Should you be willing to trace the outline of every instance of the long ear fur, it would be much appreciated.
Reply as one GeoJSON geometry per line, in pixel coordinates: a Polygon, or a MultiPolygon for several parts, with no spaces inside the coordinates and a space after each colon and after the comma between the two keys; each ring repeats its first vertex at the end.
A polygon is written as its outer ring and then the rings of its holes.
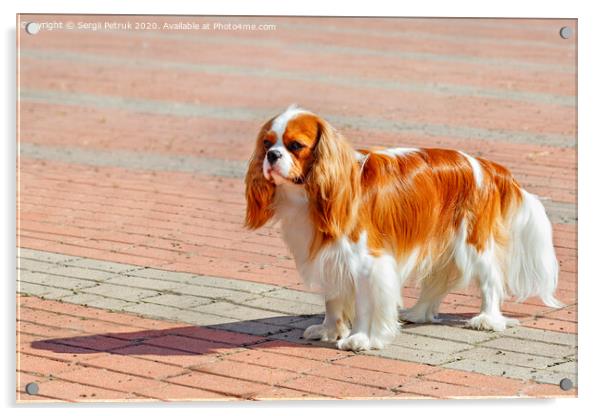
{"type": "Polygon", "coordinates": [[[311,251],[315,253],[321,242],[338,238],[348,233],[356,221],[360,182],[359,168],[354,151],[345,138],[332,128],[325,120],[318,119],[318,140],[313,150],[313,162],[306,181],[306,188],[310,204],[310,215],[316,227],[317,232],[313,241],[311,251]]]}
{"type": "Polygon", "coordinates": [[[248,170],[245,178],[247,206],[245,222],[245,226],[250,229],[256,229],[264,225],[274,214],[274,209],[272,205],[275,192],[275,185],[267,180],[263,175],[263,160],[265,156],[265,150],[263,146],[263,137],[267,128],[271,123],[271,119],[262,128],[258,136],[256,148],[250,160],[248,170]]]}

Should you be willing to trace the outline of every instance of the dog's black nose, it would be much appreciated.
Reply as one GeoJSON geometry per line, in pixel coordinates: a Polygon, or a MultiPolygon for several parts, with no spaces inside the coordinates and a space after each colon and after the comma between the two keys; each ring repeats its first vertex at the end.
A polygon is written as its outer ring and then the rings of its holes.
{"type": "Polygon", "coordinates": [[[282,154],[277,150],[269,150],[267,153],[267,158],[270,164],[274,164],[278,159],[282,157],[282,154]]]}

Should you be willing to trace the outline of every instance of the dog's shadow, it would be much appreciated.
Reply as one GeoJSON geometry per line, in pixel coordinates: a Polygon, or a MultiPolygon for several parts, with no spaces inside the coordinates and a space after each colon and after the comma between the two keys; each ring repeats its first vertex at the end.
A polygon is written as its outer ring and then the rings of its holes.
{"type": "MultiPolygon", "coordinates": [[[[312,324],[321,323],[324,315],[306,315],[288,316],[284,315],[270,318],[241,321],[215,325],[199,326],[192,325],[180,326],[176,324],[166,329],[153,329],[125,332],[90,333],[86,335],[33,341],[30,346],[34,349],[45,350],[60,354],[93,354],[101,352],[118,355],[147,355],[164,356],[226,354],[229,350],[243,347],[263,349],[274,348],[289,348],[295,344],[310,348],[336,348],[334,343],[311,340],[307,340],[302,337],[304,328],[312,324]]],[[[441,314],[442,323],[436,324],[423,324],[403,323],[401,335],[403,337],[403,330],[428,325],[447,325],[461,328],[473,314],[441,314]]]]}

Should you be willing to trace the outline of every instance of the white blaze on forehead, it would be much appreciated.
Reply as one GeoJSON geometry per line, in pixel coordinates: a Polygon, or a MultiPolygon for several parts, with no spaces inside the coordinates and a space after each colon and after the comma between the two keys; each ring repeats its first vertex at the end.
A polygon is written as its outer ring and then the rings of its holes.
{"type": "Polygon", "coordinates": [[[482,183],[483,179],[483,171],[481,165],[479,161],[473,157],[461,151],[458,151],[461,155],[465,157],[471,165],[475,181],[477,185],[477,187],[480,187],[482,183]]]}
{"type": "Polygon", "coordinates": [[[292,155],[287,149],[283,141],[283,136],[286,130],[288,123],[301,113],[309,113],[309,112],[295,105],[290,105],[283,113],[279,115],[272,121],[271,130],[275,133],[277,138],[276,142],[268,150],[280,152],[280,156],[275,163],[271,164],[267,158],[267,151],[263,163],[263,172],[265,177],[269,179],[271,177],[277,185],[284,182],[284,178],[288,178],[291,169],[294,163],[292,155]]]}
{"type": "Polygon", "coordinates": [[[281,143],[287,126],[290,121],[300,114],[309,112],[295,105],[291,105],[281,114],[274,119],[271,126],[271,130],[275,132],[277,137],[277,141],[281,143]]]}
{"type": "Polygon", "coordinates": [[[417,148],[411,148],[399,147],[397,148],[390,148],[386,149],[378,150],[374,153],[386,155],[392,157],[396,157],[404,155],[409,153],[418,152],[421,150],[417,148]]]}

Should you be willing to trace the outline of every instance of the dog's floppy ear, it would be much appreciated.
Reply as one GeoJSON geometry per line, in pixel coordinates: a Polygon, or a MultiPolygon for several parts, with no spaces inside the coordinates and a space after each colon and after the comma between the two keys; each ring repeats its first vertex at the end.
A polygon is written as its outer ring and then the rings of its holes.
{"type": "Polygon", "coordinates": [[[320,234],[313,237],[312,252],[316,249],[315,245],[324,239],[328,240],[335,239],[346,234],[355,220],[357,201],[359,190],[359,169],[354,151],[345,138],[324,120],[317,118],[318,127],[317,132],[317,139],[313,149],[313,161],[306,182],[306,190],[310,202],[309,207],[312,220],[320,234]]]}
{"type": "Polygon", "coordinates": [[[274,214],[274,209],[272,205],[275,192],[275,185],[266,179],[263,174],[263,162],[266,151],[263,142],[264,136],[272,122],[273,118],[266,123],[262,127],[257,138],[255,150],[249,162],[248,170],[245,178],[247,207],[246,211],[245,226],[250,229],[256,229],[264,225],[274,214]]]}

